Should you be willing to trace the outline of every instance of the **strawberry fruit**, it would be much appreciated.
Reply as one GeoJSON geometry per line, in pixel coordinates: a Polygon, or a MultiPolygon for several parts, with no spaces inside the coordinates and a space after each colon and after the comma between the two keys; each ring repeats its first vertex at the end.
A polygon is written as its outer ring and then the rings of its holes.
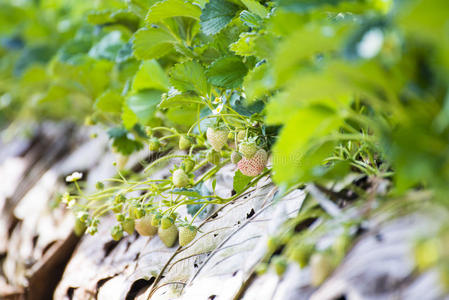
{"type": "Polygon", "coordinates": [[[220,151],[224,146],[227,142],[228,135],[228,131],[223,129],[216,129],[210,126],[207,130],[206,134],[208,142],[211,144],[212,148],[216,151],[220,151]]]}
{"type": "Polygon", "coordinates": [[[149,144],[149,150],[152,151],[158,151],[160,149],[161,145],[160,141],[156,138],[154,138],[154,137],[150,139],[149,144]]]}
{"type": "Polygon", "coordinates": [[[241,142],[239,146],[239,151],[244,157],[248,158],[252,158],[257,151],[258,149],[256,144],[252,142],[241,142]]]}
{"type": "Polygon", "coordinates": [[[138,233],[143,236],[153,236],[157,233],[158,229],[158,228],[152,225],[152,217],[149,213],[142,218],[135,221],[135,228],[138,233]]]}
{"type": "Polygon", "coordinates": [[[162,229],[166,229],[173,225],[174,222],[172,218],[167,216],[163,216],[165,217],[162,217],[161,221],[161,225],[162,229]]]}
{"type": "Polygon", "coordinates": [[[207,158],[208,162],[213,163],[211,164],[218,165],[220,162],[220,155],[217,151],[213,150],[212,150],[207,153],[207,158]]]}
{"type": "Polygon", "coordinates": [[[130,218],[126,218],[122,223],[123,230],[130,235],[132,235],[134,232],[135,227],[135,223],[134,219],[130,218]]]}
{"type": "Polygon", "coordinates": [[[190,148],[192,143],[191,142],[190,138],[182,134],[179,140],[179,149],[182,150],[188,150],[190,148]]]}
{"type": "Polygon", "coordinates": [[[231,154],[231,160],[233,164],[237,164],[242,158],[242,156],[240,155],[241,154],[235,151],[234,150],[231,154]]]}
{"type": "Polygon", "coordinates": [[[262,172],[265,167],[267,163],[267,154],[265,150],[263,149],[259,149],[254,155],[253,157],[249,159],[245,157],[243,157],[237,164],[238,168],[242,173],[244,175],[253,177],[258,175],[262,172]]]}
{"type": "Polygon", "coordinates": [[[171,247],[175,244],[178,236],[178,230],[176,226],[175,225],[171,225],[171,226],[165,229],[164,229],[161,227],[159,227],[158,231],[158,235],[161,240],[165,245],[165,246],[170,248],[171,247]]]}
{"type": "Polygon", "coordinates": [[[181,227],[179,231],[179,243],[181,246],[185,246],[191,242],[195,237],[197,233],[197,229],[193,226],[188,226],[186,227],[181,227]]]}
{"type": "Polygon", "coordinates": [[[185,171],[181,169],[178,169],[173,172],[172,181],[175,186],[180,188],[183,187],[187,186],[189,182],[189,178],[185,172],[185,171]]]}

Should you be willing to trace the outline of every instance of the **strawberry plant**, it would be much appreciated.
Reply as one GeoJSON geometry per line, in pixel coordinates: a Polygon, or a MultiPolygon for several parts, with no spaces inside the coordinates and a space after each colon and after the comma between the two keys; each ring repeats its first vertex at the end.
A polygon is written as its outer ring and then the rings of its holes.
{"type": "MultiPolygon", "coordinates": [[[[83,189],[80,172],[68,176],[69,188],[61,200],[76,215],[75,232],[95,234],[104,215],[115,215],[116,223],[109,232],[115,241],[135,232],[146,237],[157,235],[168,248],[174,246],[178,238],[181,246],[189,245],[197,234],[198,217],[212,205],[224,205],[238,198],[261,180],[268,177],[277,185],[281,196],[295,189],[313,185],[337,198],[344,192],[332,190],[338,182],[352,174],[368,179],[365,187],[354,181],[344,190],[369,205],[382,182],[387,182],[379,206],[385,204],[387,197],[401,197],[409,192],[424,189],[432,193],[432,201],[448,210],[449,154],[449,102],[448,91],[449,65],[448,2],[443,0],[371,0],[361,1],[339,0],[306,1],[292,0],[261,1],[255,0],[139,0],[115,1],[56,1],[52,7],[44,1],[6,1],[0,5],[1,42],[0,49],[0,126],[12,135],[16,134],[19,122],[36,122],[49,119],[64,120],[99,128],[109,135],[111,149],[117,156],[117,176],[98,183],[96,192],[88,193],[83,189]],[[233,194],[227,198],[217,194],[216,177],[222,168],[234,164],[233,194]],[[151,154],[143,172],[135,173],[125,168],[128,157],[148,149],[151,154]],[[170,168],[171,176],[156,176],[161,168],[170,168]],[[184,207],[196,209],[183,216],[178,213],[184,207]]],[[[336,263],[330,257],[342,259],[355,235],[349,233],[332,247],[319,252],[312,246],[323,232],[296,233],[293,229],[308,214],[315,218],[334,218],[314,201],[279,232],[264,262],[265,268],[271,259],[277,273],[282,276],[287,266],[287,258],[304,266],[311,264],[314,284],[318,285],[331,273],[336,263]]],[[[372,212],[368,209],[360,218],[346,222],[337,219],[333,225],[352,229],[372,212]]],[[[325,224],[319,228],[325,231],[332,227],[325,224]]]]}

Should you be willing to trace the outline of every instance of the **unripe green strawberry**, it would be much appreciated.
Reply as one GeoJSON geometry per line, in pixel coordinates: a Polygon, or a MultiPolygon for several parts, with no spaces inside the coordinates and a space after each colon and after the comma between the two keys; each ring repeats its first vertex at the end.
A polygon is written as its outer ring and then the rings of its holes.
{"type": "Polygon", "coordinates": [[[351,237],[346,233],[343,234],[337,237],[332,246],[334,252],[337,258],[343,258],[345,255],[351,244],[351,237]]]}
{"type": "Polygon", "coordinates": [[[239,152],[245,157],[249,159],[250,158],[252,158],[257,151],[258,149],[257,145],[253,142],[241,142],[239,146],[239,152]]]}
{"type": "Polygon", "coordinates": [[[173,225],[166,229],[161,228],[163,227],[159,227],[158,231],[158,235],[161,240],[165,245],[166,246],[170,248],[171,247],[175,244],[178,236],[178,230],[176,226],[174,225],[173,225]]]}
{"type": "Polygon", "coordinates": [[[135,220],[135,228],[138,233],[143,236],[154,236],[157,232],[158,228],[153,226],[152,225],[152,217],[149,213],[143,217],[143,218],[135,220]]]}
{"type": "Polygon", "coordinates": [[[115,225],[111,230],[111,234],[112,238],[116,241],[120,240],[123,236],[123,230],[121,226],[119,225],[115,225]]]}
{"type": "Polygon", "coordinates": [[[115,213],[119,213],[122,211],[123,205],[121,203],[117,203],[119,204],[115,204],[112,208],[112,211],[115,213]]]}
{"type": "Polygon", "coordinates": [[[257,274],[258,275],[260,276],[266,273],[268,269],[268,264],[263,262],[261,263],[259,263],[256,268],[255,271],[257,274]]]}
{"type": "Polygon", "coordinates": [[[95,186],[97,190],[103,190],[104,188],[104,184],[102,182],[98,181],[95,186]]]}
{"type": "Polygon", "coordinates": [[[195,161],[191,160],[193,159],[188,158],[186,159],[182,162],[182,166],[185,172],[188,173],[192,171],[195,165],[195,161]]]}
{"type": "Polygon", "coordinates": [[[276,272],[278,276],[282,276],[284,273],[288,265],[286,258],[285,258],[282,256],[276,256],[272,258],[272,262],[274,266],[276,272]]]}
{"type": "Polygon", "coordinates": [[[184,187],[188,185],[189,183],[189,178],[185,172],[185,171],[181,169],[178,169],[173,172],[173,174],[172,178],[173,184],[177,187],[184,187]]]}
{"type": "Polygon", "coordinates": [[[182,134],[179,140],[179,149],[182,150],[188,150],[190,148],[192,143],[191,142],[190,138],[182,134]]]}
{"type": "Polygon", "coordinates": [[[245,130],[240,130],[242,131],[239,131],[237,135],[237,139],[238,141],[242,141],[244,138],[245,140],[246,132],[245,130]]]}
{"type": "Polygon", "coordinates": [[[163,216],[165,217],[162,217],[161,221],[161,225],[162,229],[166,229],[173,225],[174,222],[172,218],[167,216],[163,216]]]}
{"type": "Polygon", "coordinates": [[[207,153],[207,158],[208,162],[212,163],[213,164],[218,165],[220,162],[220,155],[217,151],[213,150],[212,150],[207,153]]]}
{"type": "Polygon", "coordinates": [[[330,274],[333,270],[332,262],[329,256],[325,254],[321,253],[316,253],[314,254],[313,254],[310,260],[311,274],[311,284],[314,286],[319,286],[330,274]]]}
{"type": "Polygon", "coordinates": [[[117,194],[119,195],[116,195],[114,199],[114,203],[124,203],[126,201],[126,197],[122,194],[117,194]]]}
{"type": "Polygon", "coordinates": [[[249,159],[245,157],[244,157],[239,161],[237,165],[239,170],[241,171],[243,175],[250,176],[256,176],[260,174],[263,170],[265,167],[267,163],[267,154],[265,150],[263,149],[259,149],[254,155],[253,157],[249,159]]]}
{"type": "Polygon", "coordinates": [[[150,139],[149,144],[149,150],[154,151],[158,151],[160,149],[161,145],[160,140],[154,137],[150,139]]]}
{"type": "Polygon", "coordinates": [[[84,125],[86,126],[90,126],[95,125],[95,123],[92,117],[90,116],[86,116],[88,117],[85,117],[84,121],[84,125]]]}
{"type": "Polygon", "coordinates": [[[188,227],[181,227],[179,231],[179,243],[181,246],[185,246],[191,242],[195,237],[197,233],[197,229],[195,227],[191,226],[186,226],[188,227]]]}
{"type": "Polygon", "coordinates": [[[74,227],[74,231],[77,236],[81,236],[85,231],[87,227],[85,223],[86,222],[81,221],[80,219],[76,218],[75,221],[74,227]]]}
{"type": "Polygon", "coordinates": [[[161,215],[159,214],[156,214],[152,215],[151,221],[151,225],[155,227],[158,227],[160,223],[161,217],[161,215]]]}
{"type": "Polygon", "coordinates": [[[304,244],[302,245],[298,245],[293,249],[292,250],[289,257],[300,265],[301,269],[308,265],[311,256],[313,252],[314,248],[312,245],[304,244]]]}
{"type": "Polygon", "coordinates": [[[143,218],[141,217],[145,216],[145,210],[143,208],[139,208],[135,210],[135,218],[138,219],[143,218]]]}
{"type": "Polygon", "coordinates": [[[242,158],[241,154],[235,151],[234,150],[231,154],[231,160],[233,164],[237,164],[242,158]]]}
{"type": "Polygon", "coordinates": [[[212,148],[216,151],[220,151],[227,142],[228,131],[223,129],[217,129],[210,127],[207,130],[206,134],[208,142],[211,144],[212,148]]]}
{"type": "Polygon", "coordinates": [[[267,247],[268,251],[272,253],[276,251],[281,245],[282,244],[280,238],[276,236],[272,236],[268,238],[267,243],[267,247]]]}
{"type": "Polygon", "coordinates": [[[234,133],[233,132],[229,132],[228,134],[228,138],[229,140],[233,140],[234,138],[234,133]]]}
{"type": "Polygon", "coordinates": [[[145,130],[146,135],[148,136],[152,136],[153,135],[153,131],[151,127],[146,127],[145,130]]]}
{"type": "Polygon", "coordinates": [[[123,221],[122,226],[124,231],[130,235],[132,235],[134,233],[135,223],[134,219],[130,218],[127,218],[123,221]]]}
{"type": "Polygon", "coordinates": [[[125,220],[125,216],[121,213],[120,213],[116,215],[116,220],[119,222],[123,222],[125,220]]]}

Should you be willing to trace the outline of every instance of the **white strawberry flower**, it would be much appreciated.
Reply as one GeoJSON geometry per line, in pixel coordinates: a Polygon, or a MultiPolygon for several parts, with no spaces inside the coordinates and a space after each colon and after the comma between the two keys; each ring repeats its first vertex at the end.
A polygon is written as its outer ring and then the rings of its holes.
{"type": "Polygon", "coordinates": [[[74,182],[82,178],[83,176],[84,175],[80,172],[73,172],[73,173],[65,178],[65,181],[68,182],[74,182]]]}
{"type": "Polygon", "coordinates": [[[222,96],[218,97],[216,97],[213,102],[215,104],[222,103],[223,101],[222,96]]]}
{"type": "Polygon", "coordinates": [[[223,104],[218,105],[212,112],[214,115],[215,115],[219,114],[222,110],[223,108],[223,104]]]}

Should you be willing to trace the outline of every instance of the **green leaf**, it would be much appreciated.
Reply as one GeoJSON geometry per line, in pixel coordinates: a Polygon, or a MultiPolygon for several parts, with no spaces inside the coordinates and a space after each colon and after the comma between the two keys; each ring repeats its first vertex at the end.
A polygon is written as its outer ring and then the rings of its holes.
{"type": "Polygon", "coordinates": [[[245,65],[239,57],[235,56],[228,57],[224,57],[217,60],[212,63],[206,72],[210,83],[217,86],[225,88],[235,88],[240,87],[242,83],[244,78],[248,71],[245,65]]]}
{"type": "Polygon", "coordinates": [[[195,122],[197,118],[198,104],[187,103],[187,104],[169,108],[167,112],[166,113],[166,117],[171,121],[176,124],[186,126],[186,127],[190,126],[195,122]]]}
{"type": "Polygon", "coordinates": [[[178,90],[184,92],[193,91],[200,95],[204,95],[205,96],[209,93],[210,87],[206,77],[204,68],[196,61],[187,61],[187,62],[176,64],[170,71],[170,81],[173,86],[178,90]]]}
{"type": "Polygon", "coordinates": [[[164,0],[153,5],[150,9],[144,21],[149,24],[158,22],[164,19],[174,17],[190,17],[198,20],[201,14],[201,8],[189,2],[182,0],[164,0]]]}
{"type": "Polygon", "coordinates": [[[96,99],[95,106],[98,110],[105,112],[114,113],[120,113],[122,109],[122,105],[124,101],[123,97],[122,97],[118,91],[111,90],[107,90],[96,99]]]}
{"type": "Polygon", "coordinates": [[[137,116],[129,107],[126,103],[125,101],[123,104],[122,110],[122,114],[121,116],[123,125],[126,129],[131,130],[138,122],[139,121],[137,116]]]}
{"type": "Polygon", "coordinates": [[[266,34],[262,34],[254,32],[243,32],[240,36],[238,41],[230,45],[230,49],[238,55],[243,56],[255,56],[261,59],[270,58],[276,47],[277,39],[271,35],[266,34]]]}
{"type": "Polygon", "coordinates": [[[278,4],[286,10],[294,11],[295,12],[304,13],[317,8],[324,6],[335,6],[342,2],[347,0],[303,0],[299,1],[295,0],[277,0],[278,4]]]}
{"type": "Polygon", "coordinates": [[[342,119],[333,111],[327,108],[320,106],[310,106],[299,110],[295,110],[293,116],[286,120],[279,136],[278,140],[273,149],[273,160],[274,180],[278,183],[296,183],[299,181],[305,180],[307,175],[311,172],[313,167],[321,164],[323,159],[332,153],[333,149],[333,143],[320,142],[320,139],[332,133],[337,131],[342,124],[342,119]]]}
{"type": "Polygon", "coordinates": [[[202,11],[200,19],[200,24],[203,32],[207,35],[212,35],[217,33],[229,24],[239,10],[238,6],[230,2],[223,0],[212,0],[206,4],[202,11]]]}
{"type": "Polygon", "coordinates": [[[143,144],[137,141],[130,139],[125,136],[126,137],[115,138],[113,141],[113,147],[119,152],[124,155],[128,155],[132,154],[132,153],[140,150],[143,148],[143,144]]]}
{"type": "Polygon", "coordinates": [[[257,15],[246,10],[243,10],[240,14],[240,19],[245,25],[253,28],[261,26],[263,21],[261,17],[257,15]]]}
{"type": "Polygon", "coordinates": [[[122,35],[120,31],[112,31],[101,39],[101,40],[90,49],[88,54],[92,57],[98,59],[105,59],[115,61],[118,54],[121,49],[125,44],[122,39],[122,35]]]}
{"type": "Polygon", "coordinates": [[[257,66],[248,72],[247,76],[245,77],[243,85],[248,101],[253,101],[262,96],[268,93],[275,86],[274,79],[271,73],[271,69],[267,62],[257,66]]]}
{"type": "Polygon", "coordinates": [[[143,61],[140,66],[134,78],[132,86],[132,90],[135,92],[146,89],[156,89],[164,91],[167,91],[169,87],[169,81],[167,76],[164,71],[156,60],[151,60],[147,61],[143,61]]]}
{"type": "Polygon", "coordinates": [[[134,54],[137,58],[142,60],[159,58],[163,56],[169,52],[173,48],[173,44],[177,42],[176,38],[166,30],[160,27],[154,27],[150,28],[143,28],[138,30],[135,34],[133,44],[133,48],[134,54]]]}
{"type": "Polygon", "coordinates": [[[122,9],[115,11],[109,9],[105,9],[107,10],[94,11],[88,14],[87,17],[88,22],[95,25],[103,25],[107,26],[116,25],[121,25],[127,28],[131,31],[137,30],[140,21],[137,15],[130,10],[122,9]]]}
{"type": "Polygon", "coordinates": [[[97,60],[87,56],[84,56],[79,58],[76,62],[68,63],[64,63],[56,60],[52,62],[51,71],[52,76],[60,82],[64,82],[66,86],[70,86],[74,90],[85,94],[93,99],[95,99],[105,91],[111,79],[111,71],[113,66],[112,62],[105,60],[97,60]]]}
{"type": "Polygon", "coordinates": [[[171,91],[167,94],[162,96],[162,100],[159,105],[159,108],[170,108],[176,106],[184,105],[194,103],[202,104],[204,103],[199,96],[194,93],[187,92],[183,93],[175,90],[171,91]]]}
{"type": "Polygon", "coordinates": [[[340,46],[345,33],[348,28],[347,26],[342,25],[340,26],[310,26],[301,28],[295,32],[280,44],[276,52],[273,62],[277,83],[284,83],[288,81],[292,75],[294,75],[299,65],[297,64],[309,62],[319,54],[321,55],[337,50],[340,46]],[[297,46],[301,44],[301,48],[297,46]]]}
{"type": "Polygon", "coordinates": [[[161,99],[162,92],[157,90],[145,90],[147,91],[142,91],[129,97],[126,101],[128,106],[136,115],[140,123],[146,125],[154,116],[157,106],[161,99]]]}
{"type": "Polygon", "coordinates": [[[250,56],[255,54],[255,39],[257,38],[258,34],[259,33],[251,32],[245,32],[240,35],[240,39],[236,42],[230,45],[230,49],[236,53],[237,55],[244,56],[250,56]]]}
{"type": "Polygon", "coordinates": [[[266,8],[256,0],[241,0],[244,5],[249,9],[249,11],[257,15],[262,18],[264,18],[267,16],[268,12],[266,8]]]}
{"type": "Polygon", "coordinates": [[[143,144],[138,141],[136,141],[132,135],[129,135],[127,130],[123,128],[119,127],[115,127],[108,130],[108,135],[113,141],[112,146],[119,152],[124,155],[129,155],[136,151],[137,151],[143,148],[143,144]]]}
{"type": "Polygon", "coordinates": [[[248,184],[252,179],[254,177],[250,177],[242,174],[240,170],[237,170],[234,175],[233,182],[233,188],[237,194],[241,192],[248,184]]]}

